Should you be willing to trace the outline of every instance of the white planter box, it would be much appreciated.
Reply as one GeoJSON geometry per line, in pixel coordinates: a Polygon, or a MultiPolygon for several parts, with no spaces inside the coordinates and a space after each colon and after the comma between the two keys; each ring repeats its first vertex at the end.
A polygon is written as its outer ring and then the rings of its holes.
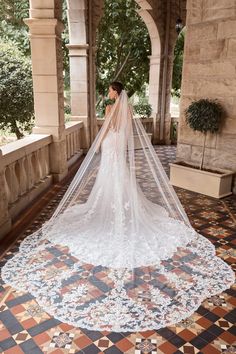
{"type": "Polygon", "coordinates": [[[185,166],[180,165],[177,163],[170,163],[170,181],[172,185],[183,188],[188,190],[207,195],[213,197],[217,198],[221,198],[232,194],[231,190],[232,186],[232,179],[234,172],[230,171],[223,170],[219,170],[220,174],[201,170],[185,166]]]}

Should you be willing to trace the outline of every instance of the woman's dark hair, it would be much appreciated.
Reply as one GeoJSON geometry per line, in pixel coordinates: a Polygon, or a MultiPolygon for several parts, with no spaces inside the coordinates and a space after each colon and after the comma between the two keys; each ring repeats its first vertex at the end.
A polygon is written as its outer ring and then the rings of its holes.
{"type": "Polygon", "coordinates": [[[117,91],[117,92],[119,96],[121,92],[124,88],[124,87],[122,83],[117,81],[114,81],[110,83],[110,87],[111,86],[113,90],[117,91]]]}

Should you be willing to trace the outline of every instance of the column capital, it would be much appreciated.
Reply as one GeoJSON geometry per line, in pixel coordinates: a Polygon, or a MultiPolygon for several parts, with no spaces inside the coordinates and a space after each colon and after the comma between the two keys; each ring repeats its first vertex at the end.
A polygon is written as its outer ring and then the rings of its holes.
{"type": "Polygon", "coordinates": [[[161,56],[159,55],[152,55],[148,56],[148,57],[150,61],[150,65],[156,64],[160,64],[160,62],[161,56]]]}
{"type": "Polygon", "coordinates": [[[74,56],[78,57],[83,56],[87,56],[87,52],[89,48],[89,44],[85,43],[86,44],[67,44],[66,46],[69,50],[69,56],[72,57],[74,56]]]}
{"type": "Polygon", "coordinates": [[[30,31],[30,35],[51,36],[60,36],[62,31],[64,30],[64,26],[62,22],[57,19],[53,18],[47,18],[49,19],[41,18],[43,19],[35,18],[26,18],[28,19],[24,19],[25,24],[29,27],[30,31]]]}

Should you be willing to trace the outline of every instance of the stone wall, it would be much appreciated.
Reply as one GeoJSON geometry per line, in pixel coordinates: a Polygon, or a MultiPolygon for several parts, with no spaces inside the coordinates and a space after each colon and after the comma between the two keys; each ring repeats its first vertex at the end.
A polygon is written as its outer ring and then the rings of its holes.
{"type": "Polygon", "coordinates": [[[182,94],[180,108],[180,119],[178,139],[177,158],[193,164],[198,164],[201,158],[203,139],[202,134],[192,131],[186,124],[184,116],[184,110],[194,99],[207,98],[211,98],[218,99],[223,106],[226,112],[226,118],[219,133],[213,136],[208,133],[206,144],[206,149],[205,166],[225,169],[236,170],[236,4],[234,0],[188,0],[187,5],[187,26],[185,46],[182,88],[182,94]]]}

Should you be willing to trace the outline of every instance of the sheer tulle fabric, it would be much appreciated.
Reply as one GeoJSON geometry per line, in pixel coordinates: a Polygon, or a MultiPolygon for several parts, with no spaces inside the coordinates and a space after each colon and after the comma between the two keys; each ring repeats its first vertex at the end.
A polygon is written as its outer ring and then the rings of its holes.
{"type": "Polygon", "coordinates": [[[2,272],[3,280],[18,289],[32,293],[40,304],[48,313],[62,321],[73,325],[90,329],[118,331],[136,331],[159,328],[175,323],[188,316],[197,309],[203,299],[221,292],[233,284],[234,276],[230,267],[215,255],[215,250],[212,244],[193,229],[181,204],[165,173],[142,125],[138,119],[133,119],[132,110],[124,89],[106,119],[94,142],[59,205],[48,222],[22,242],[19,252],[4,265],[2,272]]]}

